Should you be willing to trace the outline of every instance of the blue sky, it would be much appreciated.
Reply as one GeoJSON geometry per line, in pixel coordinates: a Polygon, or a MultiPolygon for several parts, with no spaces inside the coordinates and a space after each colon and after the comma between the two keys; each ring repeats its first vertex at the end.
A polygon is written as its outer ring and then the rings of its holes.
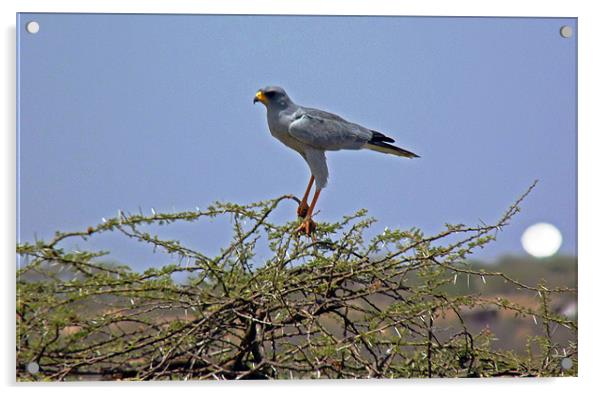
{"type": "MultiPolygon", "coordinates": [[[[420,154],[422,159],[408,160],[369,151],[329,152],[330,181],[320,198],[318,220],[336,220],[363,207],[380,220],[375,229],[421,227],[427,234],[441,230],[444,223],[494,221],[536,178],[541,181],[510,226],[478,256],[491,259],[504,254],[523,254],[519,238],[526,227],[541,220],[558,226],[564,237],[561,253],[576,254],[576,38],[564,39],[558,32],[563,24],[577,29],[576,19],[396,17],[333,17],[142,15],[19,14],[19,240],[50,237],[56,230],[76,230],[116,215],[117,211],[187,210],[219,200],[247,203],[291,193],[302,195],[310,172],[300,156],[272,138],[267,129],[264,107],[251,104],[256,89],[270,84],[282,85],[297,103],[329,110],[395,138],[399,145],[420,154]],[[39,34],[26,34],[24,24],[32,19],[40,22],[39,34]]],[[[226,223],[181,226],[168,235],[213,252],[227,240],[226,223]]],[[[143,267],[154,265],[148,255],[113,236],[92,244],[116,250],[115,258],[143,267]]],[[[277,214],[283,222],[294,217],[294,206],[277,214]]]]}

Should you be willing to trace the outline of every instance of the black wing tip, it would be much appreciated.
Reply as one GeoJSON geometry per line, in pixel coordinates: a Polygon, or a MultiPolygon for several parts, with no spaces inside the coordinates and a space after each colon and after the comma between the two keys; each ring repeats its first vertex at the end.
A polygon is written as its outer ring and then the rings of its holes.
{"type": "Polygon", "coordinates": [[[385,135],[384,134],[374,130],[371,130],[372,134],[372,136],[369,142],[370,143],[377,143],[382,142],[387,143],[391,143],[395,142],[395,140],[385,135]]]}

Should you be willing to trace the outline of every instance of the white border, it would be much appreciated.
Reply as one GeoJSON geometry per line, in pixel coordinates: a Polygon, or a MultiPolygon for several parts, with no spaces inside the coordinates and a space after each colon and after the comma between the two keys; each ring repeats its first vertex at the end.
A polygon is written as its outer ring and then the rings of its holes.
{"type": "Polygon", "coordinates": [[[600,165],[602,128],[600,117],[602,111],[601,82],[602,15],[596,6],[597,1],[457,0],[426,0],[411,2],[387,0],[358,1],[354,0],[287,0],[173,0],[169,1],[135,0],[86,0],[20,1],[4,0],[0,2],[3,33],[1,68],[3,93],[0,97],[0,118],[5,123],[2,138],[2,170],[0,174],[4,192],[2,196],[3,224],[0,237],[5,258],[2,262],[4,284],[1,321],[2,345],[0,360],[3,382],[10,392],[16,390],[94,394],[124,388],[116,385],[87,386],[75,384],[39,386],[14,384],[14,307],[15,183],[15,12],[105,12],[130,13],[313,14],[362,15],[406,15],[578,17],[579,57],[579,281],[580,334],[579,379],[518,380],[424,380],[368,382],[282,382],[269,385],[257,383],[236,383],[170,384],[166,383],[133,385],[128,383],[126,390],[141,390],[151,393],[165,392],[166,386],[177,388],[177,392],[279,392],[305,393],[318,390],[349,392],[366,392],[374,387],[383,392],[440,392],[484,393],[493,394],[519,390],[566,394],[593,388],[599,373],[600,331],[598,302],[601,298],[596,292],[602,280],[600,255],[597,250],[599,227],[602,220],[600,205],[602,201],[600,165]]]}

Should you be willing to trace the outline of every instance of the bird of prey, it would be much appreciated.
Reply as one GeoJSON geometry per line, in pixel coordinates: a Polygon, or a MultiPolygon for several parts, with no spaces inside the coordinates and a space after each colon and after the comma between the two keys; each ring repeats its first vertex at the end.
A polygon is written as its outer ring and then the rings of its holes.
{"type": "Polygon", "coordinates": [[[267,112],[267,119],[270,133],[285,145],[299,153],[305,160],[309,166],[311,175],[306,191],[297,210],[297,216],[304,218],[297,231],[310,236],[315,229],[315,224],[311,218],[321,191],[327,185],[328,173],[325,151],[334,151],[344,149],[353,150],[366,149],[407,158],[416,158],[420,156],[409,151],[392,145],[393,139],[379,132],[348,121],[335,114],[317,109],[305,107],[295,104],[282,87],[270,86],[257,91],[252,103],[260,102],[265,105],[267,112]],[[316,185],[316,189],[310,205],[306,204],[314,181],[316,185]]]}

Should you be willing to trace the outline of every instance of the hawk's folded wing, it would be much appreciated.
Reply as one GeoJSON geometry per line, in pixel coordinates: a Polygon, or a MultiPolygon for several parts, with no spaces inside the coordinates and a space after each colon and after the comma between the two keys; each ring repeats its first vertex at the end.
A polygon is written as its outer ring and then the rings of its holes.
{"type": "Polygon", "coordinates": [[[373,132],[358,125],[346,121],[337,115],[322,111],[313,109],[307,109],[303,108],[295,113],[293,120],[289,126],[289,132],[291,136],[303,143],[315,149],[324,150],[359,149],[363,147],[372,138],[373,132]]]}

